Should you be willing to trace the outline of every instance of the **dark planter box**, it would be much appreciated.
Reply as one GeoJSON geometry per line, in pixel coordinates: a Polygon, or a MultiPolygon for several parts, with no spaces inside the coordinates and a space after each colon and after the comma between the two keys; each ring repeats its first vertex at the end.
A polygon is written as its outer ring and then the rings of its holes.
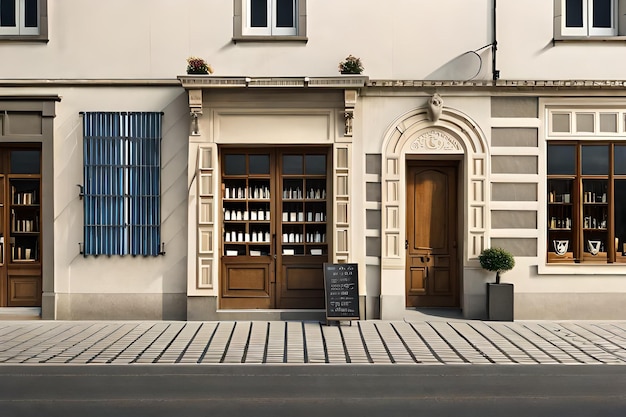
{"type": "Polygon", "coordinates": [[[487,283],[487,307],[488,319],[494,321],[514,321],[514,285],[509,283],[502,283],[498,284],[492,283],[487,283]]]}

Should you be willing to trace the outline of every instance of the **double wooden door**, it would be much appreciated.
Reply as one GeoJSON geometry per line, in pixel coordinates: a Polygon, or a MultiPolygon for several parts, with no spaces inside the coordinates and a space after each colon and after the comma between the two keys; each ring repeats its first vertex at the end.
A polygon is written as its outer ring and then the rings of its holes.
{"type": "Polygon", "coordinates": [[[245,149],[221,148],[220,153],[222,188],[222,239],[220,308],[237,309],[283,309],[324,308],[323,263],[329,260],[329,205],[331,194],[329,180],[329,148],[308,148],[245,149]]]}
{"type": "Polygon", "coordinates": [[[407,168],[407,226],[406,257],[406,307],[459,307],[459,278],[457,262],[458,209],[457,202],[457,182],[458,162],[412,162],[407,168]]]}

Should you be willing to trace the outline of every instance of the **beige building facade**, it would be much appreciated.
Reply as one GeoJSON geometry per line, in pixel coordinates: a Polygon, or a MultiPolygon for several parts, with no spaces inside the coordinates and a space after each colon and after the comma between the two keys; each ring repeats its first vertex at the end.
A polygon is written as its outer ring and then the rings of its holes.
{"type": "Polygon", "coordinates": [[[35,308],[46,319],[324,319],[323,263],[357,263],[361,318],[403,319],[420,309],[455,309],[468,318],[486,318],[486,284],[495,278],[480,268],[478,256],[484,248],[501,247],[513,253],[517,265],[502,278],[515,285],[515,319],[608,319],[625,317],[626,269],[626,107],[624,75],[616,51],[624,41],[623,1],[584,1],[582,10],[566,0],[514,2],[407,2],[396,0],[384,4],[364,0],[266,2],[266,9],[249,0],[187,0],[180,2],[116,1],[40,0],[34,13],[0,14],[0,150],[1,216],[0,309],[35,308]],[[363,74],[339,75],[336,64],[350,53],[363,59],[363,74]],[[201,56],[213,66],[214,74],[186,74],[186,57],[201,56]],[[131,159],[138,139],[155,139],[136,153],[154,160],[154,165],[131,159]],[[115,158],[129,149],[124,164],[115,158]],[[136,235],[134,226],[149,232],[136,235]]]}

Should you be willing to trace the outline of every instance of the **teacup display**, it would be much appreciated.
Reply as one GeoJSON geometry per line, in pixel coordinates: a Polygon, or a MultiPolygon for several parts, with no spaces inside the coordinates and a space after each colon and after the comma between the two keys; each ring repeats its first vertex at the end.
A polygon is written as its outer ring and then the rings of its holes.
{"type": "Polygon", "coordinates": [[[568,250],[569,242],[569,240],[553,240],[553,244],[555,252],[557,255],[562,256],[566,254],[568,250]]]}
{"type": "Polygon", "coordinates": [[[601,243],[603,243],[599,240],[588,240],[587,245],[588,245],[588,249],[592,256],[593,255],[597,255],[600,251],[601,243]]]}

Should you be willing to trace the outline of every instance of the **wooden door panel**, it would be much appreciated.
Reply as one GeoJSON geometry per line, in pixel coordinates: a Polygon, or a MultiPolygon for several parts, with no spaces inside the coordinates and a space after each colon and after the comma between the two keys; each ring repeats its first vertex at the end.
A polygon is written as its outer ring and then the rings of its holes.
{"type": "Polygon", "coordinates": [[[303,263],[303,260],[297,259],[283,262],[281,277],[277,281],[277,299],[276,304],[277,308],[324,308],[324,287],[323,264],[315,263],[303,263]]]}
{"type": "Polygon", "coordinates": [[[448,268],[436,268],[436,266],[433,270],[432,277],[433,284],[432,293],[439,295],[450,294],[452,288],[450,278],[450,272],[448,268]]]}
{"type": "Polygon", "coordinates": [[[293,267],[291,268],[286,268],[286,284],[282,287],[287,291],[300,291],[323,290],[323,283],[320,279],[320,267],[293,267]]]}
{"type": "Polygon", "coordinates": [[[426,273],[427,269],[424,267],[412,267],[410,270],[410,276],[408,292],[411,295],[421,295],[426,293],[426,273]]]}
{"type": "Polygon", "coordinates": [[[413,250],[419,252],[421,248],[431,248],[430,254],[440,252],[447,247],[448,235],[448,227],[445,208],[449,205],[447,191],[448,186],[446,173],[428,169],[423,171],[415,172],[413,180],[414,186],[414,191],[413,195],[414,203],[414,211],[419,213],[419,227],[414,228],[413,250]]]}
{"type": "Polygon", "coordinates": [[[407,244],[406,303],[408,307],[459,307],[459,287],[456,257],[457,209],[456,199],[457,164],[449,162],[414,163],[407,168],[407,244]]]}
{"type": "Polygon", "coordinates": [[[223,262],[221,293],[222,297],[221,308],[272,308],[271,287],[271,269],[267,263],[251,263],[233,262],[231,263],[223,262]]]}
{"type": "Polygon", "coordinates": [[[9,285],[8,292],[8,303],[10,307],[24,307],[41,306],[41,278],[37,277],[19,276],[9,276],[8,281],[9,285]]]}

